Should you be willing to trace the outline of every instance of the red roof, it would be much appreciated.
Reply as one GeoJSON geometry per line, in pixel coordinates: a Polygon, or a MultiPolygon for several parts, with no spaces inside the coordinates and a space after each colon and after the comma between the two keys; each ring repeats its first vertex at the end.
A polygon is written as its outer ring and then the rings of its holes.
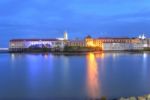
{"type": "Polygon", "coordinates": [[[20,41],[58,41],[58,39],[14,39],[10,40],[11,42],[20,41]]]}

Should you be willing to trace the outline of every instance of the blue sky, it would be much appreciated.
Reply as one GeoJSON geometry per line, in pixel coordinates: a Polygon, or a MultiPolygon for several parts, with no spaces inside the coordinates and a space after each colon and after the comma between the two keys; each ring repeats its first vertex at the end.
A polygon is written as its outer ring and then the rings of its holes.
{"type": "Polygon", "coordinates": [[[92,35],[94,37],[101,36],[99,37],[111,36],[115,37],[122,36],[127,36],[131,37],[139,35],[140,33],[144,33],[148,36],[150,36],[150,27],[149,29],[150,23],[150,0],[0,0],[0,33],[1,35],[0,39],[1,41],[0,46],[6,47],[8,43],[9,39],[18,38],[48,38],[61,37],[64,31],[68,31],[70,38],[75,38],[77,37],[82,38],[88,34],[92,35]]]}

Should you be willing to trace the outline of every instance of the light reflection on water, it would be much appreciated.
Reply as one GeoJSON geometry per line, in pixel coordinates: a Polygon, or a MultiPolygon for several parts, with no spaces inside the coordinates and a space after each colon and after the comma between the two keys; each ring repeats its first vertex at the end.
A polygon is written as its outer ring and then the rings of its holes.
{"type": "Polygon", "coordinates": [[[43,99],[44,97],[49,98],[61,97],[86,98],[98,98],[104,96],[112,98],[116,97],[125,96],[143,95],[149,93],[150,93],[150,66],[149,68],[150,62],[150,53],[99,53],[93,54],[95,53],[89,53],[85,55],[56,55],[45,53],[47,54],[1,54],[0,59],[0,81],[1,79],[0,88],[1,88],[0,93],[0,97],[19,97],[21,98],[26,97],[39,98],[43,99]]]}
{"type": "MultiPolygon", "coordinates": [[[[88,91],[87,89],[89,97],[94,98],[98,98],[100,93],[100,88],[99,87],[100,85],[98,71],[98,67],[95,55],[93,53],[89,53],[87,56],[87,87],[88,91]]],[[[99,58],[99,55],[98,56],[99,58]]]]}

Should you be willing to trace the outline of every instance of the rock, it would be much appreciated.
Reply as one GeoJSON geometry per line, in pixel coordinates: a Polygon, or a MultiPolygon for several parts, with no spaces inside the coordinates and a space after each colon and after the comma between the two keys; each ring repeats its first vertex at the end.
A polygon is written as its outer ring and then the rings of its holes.
{"type": "Polygon", "coordinates": [[[140,96],[139,95],[138,100],[146,100],[146,97],[142,96],[140,96]]]}
{"type": "Polygon", "coordinates": [[[129,100],[137,100],[136,97],[130,97],[129,100]]]}
{"type": "Polygon", "coordinates": [[[129,100],[129,98],[126,98],[122,97],[118,100],[129,100]]]}
{"type": "Polygon", "coordinates": [[[146,96],[147,100],[150,100],[150,94],[149,94],[146,96]]]}

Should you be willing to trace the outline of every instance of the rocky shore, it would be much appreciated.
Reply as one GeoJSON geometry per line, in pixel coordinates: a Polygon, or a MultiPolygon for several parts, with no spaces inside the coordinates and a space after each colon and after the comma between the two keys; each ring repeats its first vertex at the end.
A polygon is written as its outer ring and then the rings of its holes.
{"type": "Polygon", "coordinates": [[[122,97],[118,100],[150,100],[150,94],[142,96],[134,97],[136,96],[128,97],[122,97]]]}
{"type": "Polygon", "coordinates": [[[138,96],[123,97],[111,99],[110,98],[108,99],[108,98],[104,96],[98,99],[89,99],[91,100],[150,100],[150,94],[146,94],[148,95],[138,96]]]}

